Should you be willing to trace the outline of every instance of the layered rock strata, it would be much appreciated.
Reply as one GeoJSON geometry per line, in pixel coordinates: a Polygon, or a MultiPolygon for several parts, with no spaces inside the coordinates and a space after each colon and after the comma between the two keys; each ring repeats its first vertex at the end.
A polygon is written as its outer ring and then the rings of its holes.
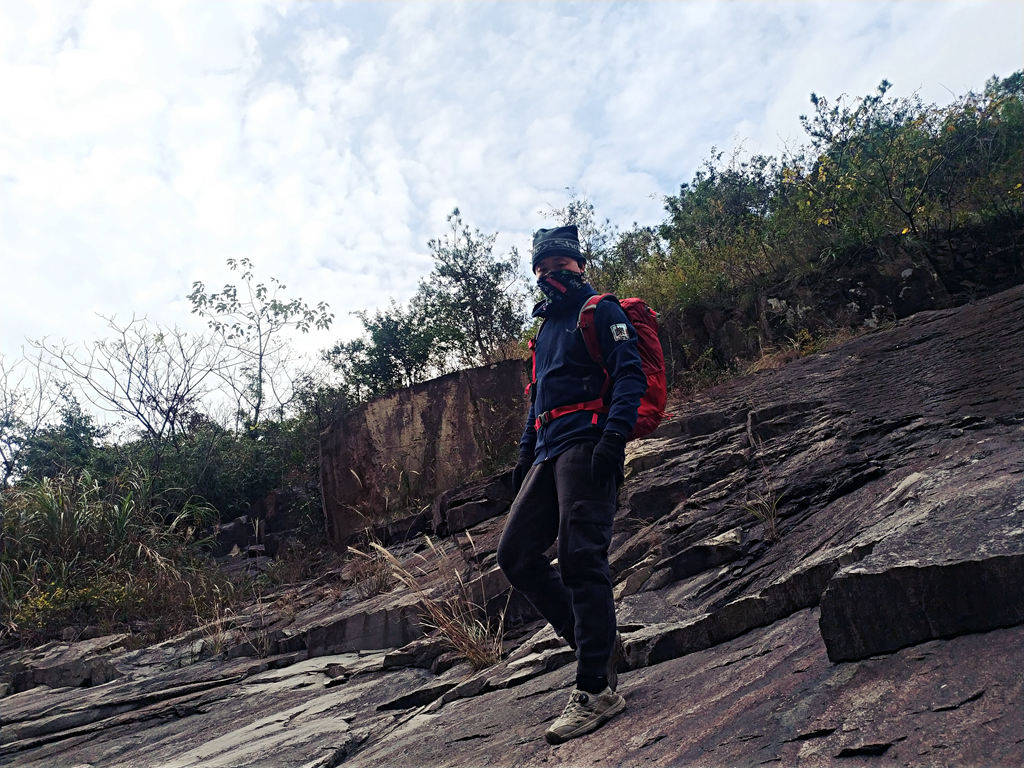
{"type": "Polygon", "coordinates": [[[126,652],[113,641],[0,657],[9,694],[0,700],[0,763],[21,766],[248,766],[613,764],[620,765],[1024,765],[1024,451],[1024,287],[957,308],[923,312],[819,354],[726,383],[671,408],[675,415],[651,438],[631,444],[610,557],[629,669],[619,676],[628,709],[590,736],[552,748],[543,741],[543,729],[560,712],[573,681],[574,655],[508,588],[493,560],[508,501],[503,478],[453,491],[435,505],[429,534],[437,552],[420,536],[391,548],[408,569],[420,572],[423,593],[400,587],[364,599],[345,573],[328,575],[239,616],[211,648],[203,629],[150,648],[126,652]],[[493,616],[508,606],[504,659],[475,671],[418,620],[423,596],[449,594],[454,573],[493,616]]]}

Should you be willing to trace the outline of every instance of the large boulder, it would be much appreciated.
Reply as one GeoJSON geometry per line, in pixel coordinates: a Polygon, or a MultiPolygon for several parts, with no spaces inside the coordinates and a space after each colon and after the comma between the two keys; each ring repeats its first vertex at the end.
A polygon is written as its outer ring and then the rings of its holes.
{"type": "Polygon", "coordinates": [[[917,472],[907,476],[888,499],[902,511],[862,534],[877,541],[870,556],[841,570],[831,579],[822,599],[820,628],[830,658],[835,661],[864,658],[930,640],[1024,623],[1024,484],[1018,452],[1024,440],[1024,428],[1015,436],[1009,434],[978,441],[984,448],[972,455],[962,455],[956,471],[917,472]]]}
{"type": "Polygon", "coordinates": [[[52,642],[33,649],[10,651],[0,656],[0,680],[5,682],[8,692],[20,692],[37,686],[60,687],[84,687],[101,684],[120,677],[121,673],[109,660],[110,651],[121,649],[129,638],[129,634],[115,634],[71,642],[52,642]]]}
{"type": "Polygon", "coordinates": [[[389,520],[410,506],[427,504],[435,495],[463,483],[489,466],[507,459],[522,432],[527,404],[523,391],[528,379],[528,366],[524,360],[512,360],[454,373],[401,390],[361,406],[324,430],[320,443],[323,502],[329,533],[339,544],[355,532],[389,520]]]}

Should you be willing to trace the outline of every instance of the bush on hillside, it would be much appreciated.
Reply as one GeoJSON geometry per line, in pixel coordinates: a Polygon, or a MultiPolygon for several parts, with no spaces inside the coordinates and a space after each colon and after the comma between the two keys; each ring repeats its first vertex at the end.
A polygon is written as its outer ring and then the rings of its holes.
{"type": "Polygon", "coordinates": [[[630,265],[608,289],[650,297],[651,303],[667,309],[729,295],[774,273],[820,268],[845,253],[870,251],[881,237],[917,238],[979,222],[1024,214],[1024,71],[1003,79],[991,77],[982,93],[970,93],[947,106],[926,105],[916,96],[894,98],[887,95],[890,84],[884,80],[874,94],[852,101],[842,97],[832,102],[812,94],[813,114],[800,118],[810,143],[778,158],[760,155],[741,161],[736,153],[723,163],[723,153],[716,150],[677,195],[666,197],[667,218],[658,229],[658,239],[640,239],[636,230],[621,236],[615,247],[630,246],[630,265]]]}
{"type": "Polygon", "coordinates": [[[129,627],[148,640],[163,638],[205,619],[234,587],[202,554],[200,532],[208,528],[217,513],[209,506],[191,501],[170,507],[152,493],[151,480],[143,470],[133,469],[104,485],[86,471],[26,482],[0,492],[2,547],[0,554],[0,608],[3,618],[0,642],[35,642],[61,636],[66,630],[92,628],[100,632],[129,627]]]}

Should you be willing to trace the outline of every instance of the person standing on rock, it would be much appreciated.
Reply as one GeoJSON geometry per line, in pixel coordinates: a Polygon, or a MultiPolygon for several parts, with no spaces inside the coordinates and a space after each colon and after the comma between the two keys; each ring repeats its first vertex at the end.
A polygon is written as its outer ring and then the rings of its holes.
{"type": "Polygon", "coordinates": [[[532,267],[545,298],[534,307],[533,316],[545,319],[534,342],[534,380],[530,386],[531,403],[513,479],[517,491],[498,546],[497,562],[513,586],[523,594],[577,653],[576,683],[565,709],[544,735],[553,745],[595,729],[625,707],[625,699],[616,692],[617,668],[623,657],[621,638],[617,630],[608,555],[627,438],[633,429],[647,383],[637,346],[636,331],[615,299],[600,300],[593,313],[603,366],[593,360],[578,325],[583,304],[597,292],[586,281],[576,225],[538,230],[533,237],[532,267]],[[558,537],[558,569],[554,568],[543,554],[558,537]]]}

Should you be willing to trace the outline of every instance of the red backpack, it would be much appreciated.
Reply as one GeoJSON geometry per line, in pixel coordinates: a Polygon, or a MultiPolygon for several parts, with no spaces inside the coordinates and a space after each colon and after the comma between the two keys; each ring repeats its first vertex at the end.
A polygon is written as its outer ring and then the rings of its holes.
{"type": "MultiPolygon", "coordinates": [[[[637,421],[627,441],[650,435],[666,415],[664,411],[667,399],[667,385],[663,352],[658,335],[657,315],[642,299],[633,297],[622,300],[620,305],[637,332],[638,349],[647,381],[647,388],[640,402],[637,421]]],[[[578,411],[593,411],[595,424],[599,413],[607,413],[609,409],[605,401],[611,382],[601,351],[594,320],[597,305],[604,299],[618,300],[612,293],[592,295],[584,304],[579,313],[578,324],[590,357],[606,372],[599,399],[556,407],[537,416],[535,423],[537,429],[559,416],[578,411]]],[[[528,344],[533,360],[532,380],[526,391],[536,384],[536,359],[535,340],[531,339],[528,344]]]]}

